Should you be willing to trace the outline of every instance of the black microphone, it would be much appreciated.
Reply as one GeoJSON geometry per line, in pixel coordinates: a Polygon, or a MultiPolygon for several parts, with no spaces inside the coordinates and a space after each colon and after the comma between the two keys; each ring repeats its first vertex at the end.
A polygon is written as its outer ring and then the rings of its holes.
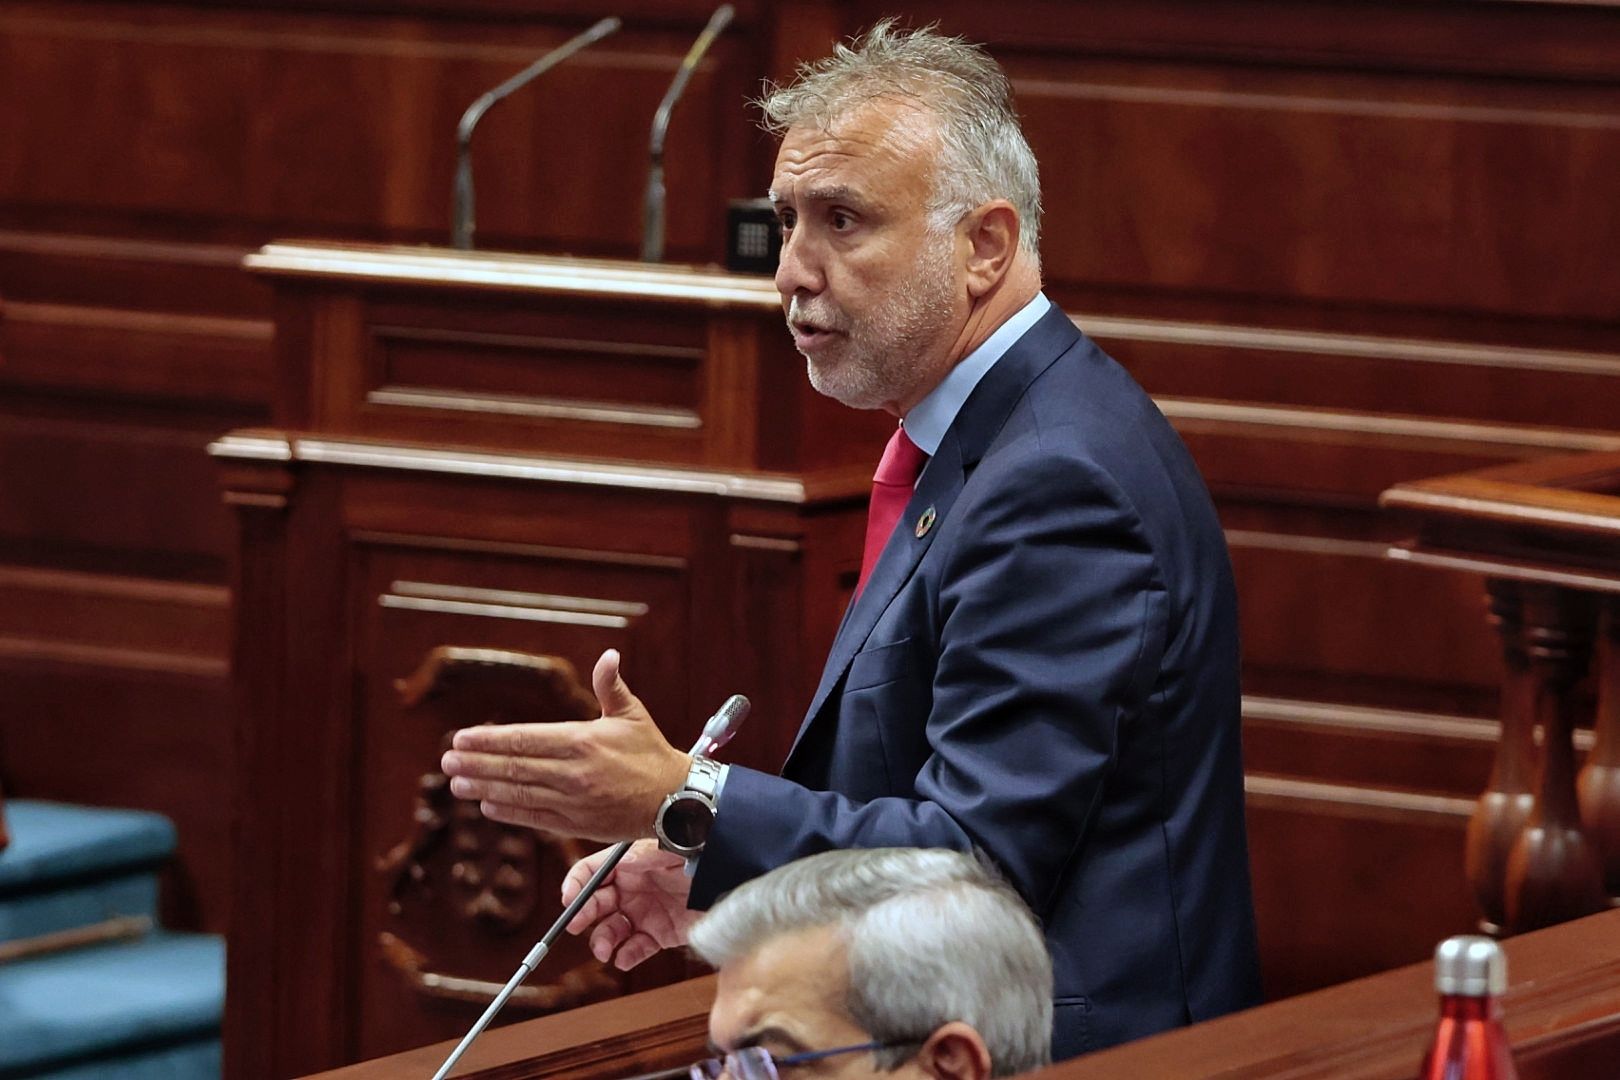
{"type": "Polygon", "coordinates": [[[471,249],[474,229],[474,193],[471,159],[471,140],[474,129],[485,113],[496,103],[583,48],[617,31],[623,25],[619,17],[605,17],[580,34],[542,56],[520,72],[475,100],[462,115],[457,132],[457,154],[452,221],[452,243],[458,250],[471,249]]]}
{"type": "MultiPolygon", "coordinates": [[[[443,1080],[473,1042],[488,1026],[512,994],[547,954],[555,940],[612,872],[628,851],[632,842],[625,841],[616,845],[547,932],[530,950],[513,975],[433,1076],[432,1080],[443,1080]]],[[[731,695],[707,721],[699,737],[689,752],[694,757],[709,757],[730,741],[746,718],[751,708],[749,700],[741,695],[731,695]]]]}
{"type": "Polygon", "coordinates": [[[726,3],[717,8],[681,63],[655,114],[650,137],[650,167],[644,203],[644,218],[642,260],[648,262],[662,261],[664,253],[665,215],[664,154],[665,139],[673,107],[684,92],[693,72],[714,41],[735,16],[732,4],[726,3]]]}

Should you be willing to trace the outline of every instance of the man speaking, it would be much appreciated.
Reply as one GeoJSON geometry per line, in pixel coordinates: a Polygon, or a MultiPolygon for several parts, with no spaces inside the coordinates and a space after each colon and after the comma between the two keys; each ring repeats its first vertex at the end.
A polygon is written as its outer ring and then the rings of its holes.
{"type": "MultiPolygon", "coordinates": [[[[605,841],[643,838],[570,929],[589,930],[595,955],[625,968],[683,940],[695,914],[732,887],[799,857],[836,847],[978,847],[993,859],[1041,920],[1055,965],[1054,1055],[1064,1058],[1256,1003],[1258,974],[1243,816],[1235,591],[1221,527],[1185,447],[1145,393],[1040,293],[1038,174],[1001,70],[980,48],[929,31],[901,32],[884,22],[764,98],[766,125],[782,137],[770,191],[784,235],[776,286],[814,388],[854,408],[887,410],[901,421],[876,469],[860,583],[782,775],[696,762],[669,745],[620,677],[618,653],[606,652],[593,673],[601,720],[464,729],[443,761],[456,795],[481,801],[489,818],[605,841]]],[[[575,893],[595,863],[588,859],[572,872],[564,894],[575,893]]]]}

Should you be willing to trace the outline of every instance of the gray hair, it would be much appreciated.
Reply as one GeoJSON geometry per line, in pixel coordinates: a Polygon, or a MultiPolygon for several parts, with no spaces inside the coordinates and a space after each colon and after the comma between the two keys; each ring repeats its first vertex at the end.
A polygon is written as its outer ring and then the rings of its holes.
{"type": "Polygon", "coordinates": [[[794,83],[785,87],[768,84],[760,105],[765,129],[779,135],[794,126],[810,123],[826,128],[854,108],[878,98],[898,97],[914,101],[937,116],[941,141],[929,211],[935,229],[952,225],[972,209],[994,199],[1005,198],[1016,208],[1020,221],[1020,247],[1038,263],[1041,196],[1037,162],[1022,132],[1005,73],[982,47],[937,32],[934,26],[909,31],[897,30],[889,17],[849,44],[837,44],[831,57],[799,66],[794,83]]]}
{"type": "MultiPolygon", "coordinates": [[[[946,849],[892,849],[834,850],[792,862],[733,890],[690,930],[689,943],[699,957],[716,968],[743,959],[778,935],[831,926],[846,945],[849,965],[848,1015],[879,1042],[918,1041],[951,1020],[968,1023],[986,1040],[995,1076],[1008,1076],[1050,1063],[1053,981],[1051,962],[1040,928],[1026,904],[988,865],[972,856],[946,849]]],[[[912,1055],[906,1047],[877,1053],[878,1066],[891,1071],[912,1055]]]]}

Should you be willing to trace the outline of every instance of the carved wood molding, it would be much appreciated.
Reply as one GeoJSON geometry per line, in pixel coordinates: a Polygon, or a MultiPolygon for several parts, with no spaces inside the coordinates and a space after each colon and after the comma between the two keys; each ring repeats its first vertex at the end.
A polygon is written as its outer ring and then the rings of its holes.
{"type": "Polygon", "coordinates": [[[368,405],[425,410],[443,410],[480,414],[697,431],[703,426],[701,417],[693,410],[640,407],[604,402],[586,402],[524,395],[480,394],[395,388],[384,388],[366,392],[365,400],[368,405]]]}
{"type": "Polygon", "coordinates": [[[1218,425],[1227,429],[1275,429],[1280,431],[1301,430],[1332,435],[1349,441],[1402,440],[1469,446],[1536,449],[1547,451],[1620,451],[1620,435],[1521,425],[1490,424],[1322,409],[1285,407],[1253,403],[1155,397],[1156,404],[1181,430],[1200,425],[1218,425]]]}
{"type": "MultiPolygon", "coordinates": [[[[386,928],[377,936],[377,955],[415,994],[432,999],[486,1003],[500,991],[509,972],[469,971],[484,955],[507,958],[514,941],[537,940],[550,922],[546,900],[566,869],[593,849],[590,845],[484,819],[476,804],[457,799],[434,761],[417,781],[411,834],[375,861],[375,870],[389,881],[386,928]]],[[[415,672],[394,684],[406,709],[427,709],[446,732],[438,749],[448,750],[453,729],[479,724],[590,719],[599,711],[594,697],[580,682],[571,664],[561,658],[493,649],[443,646],[432,649],[415,672]]],[[[555,963],[512,996],[511,1006],[536,1012],[568,1008],[621,991],[623,977],[586,956],[565,968],[555,963]]],[[[579,600],[602,608],[614,602],[579,600]]],[[[551,603],[572,598],[536,597],[551,603]]]]}
{"type": "Polygon", "coordinates": [[[1241,704],[1245,722],[1261,722],[1304,727],[1321,727],[1361,733],[1414,735],[1430,739],[1495,744],[1500,732],[1500,724],[1494,721],[1458,716],[1384,709],[1327,702],[1245,695],[1241,704]]]}
{"type": "Polygon", "coordinates": [[[1112,341],[1180,345],[1249,352],[1270,352],[1467,367],[1500,368],[1620,377],[1620,356],[1603,352],[1545,349],[1470,342],[1296,330],[1273,327],[1076,314],[1070,318],[1081,330],[1105,344],[1112,341]]]}
{"type": "MultiPolygon", "coordinates": [[[[379,599],[380,605],[391,608],[620,629],[631,627],[633,621],[647,614],[649,607],[643,603],[482,588],[396,580],[379,599]]],[[[504,654],[514,659],[493,662],[525,664],[521,654],[504,654]]]]}
{"type": "Polygon", "coordinates": [[[1287,803],[1318,803],[1342,812],[1380,816],[1432,816],[1448,821],[1462,822],[1475,806],[1472,800],[1438,795],[1296,779],[1258,774],[1247,774],[1244,783],[1246,796],[1255,801],[1274,800],[1287,803]]]}
{"type": "Polygon", "coordinates": [[[440,449],[396,444],[308,438],[260,432],[235,432],[212,442],[207,449],[217,459],[228,461],[297,461],[366,468],[434,473],[524,481],[580,484],[796,504],[807,502],[805,482],[775,474],[743,474],[721,471],[626,465],[564,458],[440,449]]]}

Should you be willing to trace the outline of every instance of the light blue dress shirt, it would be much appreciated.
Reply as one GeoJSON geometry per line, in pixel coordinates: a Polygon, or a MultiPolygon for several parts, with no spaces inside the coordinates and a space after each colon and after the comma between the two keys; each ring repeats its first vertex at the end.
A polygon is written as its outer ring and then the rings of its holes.
{"type": "Polygon", "coordinates": [[[910,440],[931,457],[936,453],[945,434],[968,398],[986,373],[1050,308],[1051,302],[1040,292],[1035,297],[993,332],[987,339],[952,368],[938,385],[903,418],[903,426],[910,440]]]}

